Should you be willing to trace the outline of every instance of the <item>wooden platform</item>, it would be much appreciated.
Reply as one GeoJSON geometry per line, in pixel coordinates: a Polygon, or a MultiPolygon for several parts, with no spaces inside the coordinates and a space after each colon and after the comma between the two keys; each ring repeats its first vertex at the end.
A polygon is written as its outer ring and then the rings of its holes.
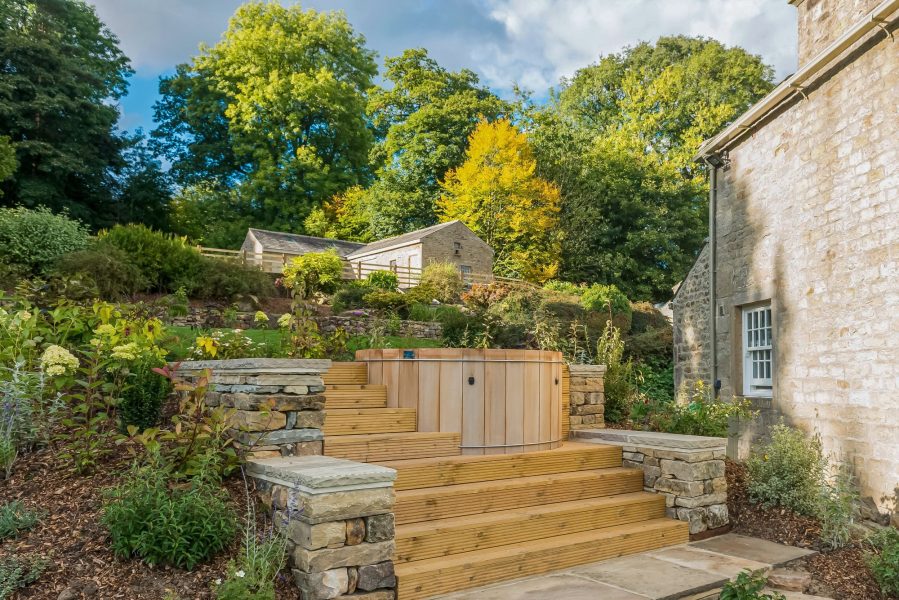
{"type": "Polygon", "coordinates": [[[399,394],[383,381],[369,383],[364,363],[335,363],[326,376],[325,455],[378,464],[396,469],[396,552],[394,560],[398,583],[398,600],[416,600],[514,578],[522,577],[688,541],[688,524],[665,518],[665,498],[644,492],[642,470],[623,468],[621,447],[565,441],[559,448],[506,454],[462,455],[460,432],[420,431],[431,423],[413,408],[397,408],[390,398],[399,394]]]}

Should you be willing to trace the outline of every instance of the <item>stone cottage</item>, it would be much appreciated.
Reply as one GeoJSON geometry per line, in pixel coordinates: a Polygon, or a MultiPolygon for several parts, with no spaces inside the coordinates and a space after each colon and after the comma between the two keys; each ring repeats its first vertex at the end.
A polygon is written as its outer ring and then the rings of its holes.
{"type": "Polygon", "coordinates": [[[255,229],[249,229],[241,249],[246,252],[248,259],[267,253],[295,256],[313,252],[322,252],[332,249],[345,259],[354,272],[364,275],[377,267],[393,269],[399,273],[401,282],[413,283],[407,275],[416,273],[429,263],[441,261],[455,263],[463,274],[491,274],[493,265],[493,250],[461,221],[455,220],[367,244],[255,229]]]}
{"type": "Polygon", "coordinates": [[[710,170],[710,239],[674,299],[676,385],[701,379],[714,383],[722,398],[747,397],[762,411],[763,426],[781,419],[821,435],[827,453],[854,466],[864,492],[878,499],[891,492],[899,480],[899,168],[899,42],[894,41],[899,21],[899,0],[790,0],[799,13],[799,69],[721,133],[703,145],[698,156],[710,170]]]}

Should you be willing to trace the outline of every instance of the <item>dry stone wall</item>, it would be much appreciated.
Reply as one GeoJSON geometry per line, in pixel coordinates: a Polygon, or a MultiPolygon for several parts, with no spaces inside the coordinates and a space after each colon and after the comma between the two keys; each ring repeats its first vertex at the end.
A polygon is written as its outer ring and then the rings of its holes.
{"type": "Polygon", "coordinates": [[[323,456],[306,456],[249,461],[246,472],[254,480],[262,501],[274,512],[276,525],[288,538],[288,563],[303,600],[328,600],[336,598],[351,600],[395,600],[396,579],[392,559],[395,549],[395,521],[393,513],[395,498],[393,483],[396,473],[393,469],[323,456]]]}
{"type": "Polygon", "coordinates": [[[604,376],[606,369],[605,365],[590,365],[570,364],[569,369],[569,386],[570,406],[569,421],[571,430],[586,428],[605,428],[604,417],[604,376]]]}
{"type": "Polygon", "coordinates": [[[706,243],[692,268],[679,287],[671,303],[673,312],[674,382],[675,390],[681,389],[682,384],[690,387],[699,380],[711,384],[710,322],[711,317],[710,274],[709,247],[706,243]]]}
{"type": "Polygon", "coordinates": [[[726,526],[729,522],[727,503],[727,485],[725,470],[726,439],[653,432],[622,430],[583,430],[574,433],[575,438],[581,441],[594,441],[598,443],[618,445],[622,447],[624,467],[642,469],[644,476],[644,490],[665,495],[668,516],[688,523],[691,535],[726,526]]]}

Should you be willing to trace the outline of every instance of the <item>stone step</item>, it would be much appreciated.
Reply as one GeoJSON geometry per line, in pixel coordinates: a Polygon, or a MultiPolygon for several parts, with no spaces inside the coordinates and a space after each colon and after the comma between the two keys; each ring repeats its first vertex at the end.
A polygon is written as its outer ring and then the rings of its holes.
{"type": "Polygon", "coordinates": [[[411,432],[407,433],[394,433],[328,436],[324,440],[324,455],[364,462],[373,462],[394,461],[415,458],[451,456],[460,454],[461,435],[457,433],[411,432]]]}
{"type": "Polygon", "coordinates": [[[395,562],[402,563],[430,559],[523,542],[588,531],[665,517],[665,497],[658,495],[641,492],[605,497],[534,506],[518,509],[457,517],[397,526],[395,562]]]}
{"type": "Polygon", "coordinates": [[[395,510],[397,524],[402,524],[521,508],[558,502],[563,502],[642,491],[643,487],[643,475],[640,469],[612,468],[509,479],[398,491],[395,510]]]}
{"type": "Polygon", "coordinates": [[[325,385],[364,385],[368,383],[368,374],[367,363],[361,362],[332,362],[330,367],[322,376],[325,385]]]}
{"type": "Polygon", "coordinates": [[[687,523],[664,518],[523,542],[448,556],[397,564],[398,598],[405,600],[417,600],[506,580],[539,574],[605,559],[687,542],[689,538],[687,523]]]}
{"type": "MultiPolygon", "coordinates": [[[[470,455],[440,458],[426,458],[384,462],[383,465],[397,470],[395,490],[403,490],[527,477],[621,466],[621,447],[592,444],[582,444],[567,442],[557,449],[525,453],[501,455],[470,455]]],[[[329,413],[325,427],[327,432],[329,413]]]]}
{"type": "Polygon", "coordinates": [[[345,385],[327,385],[324,394],[326,401],[326,409],[378,408],[387,408],[387,386],[374,384],[356,385],[345,385]]]}
{"type": "Polygon", "coordinates": [[[344,409],[326,410],[325,421],[323,431],[326,436],[334,436],[364,434],[414,432],[416,428],[416,410],[409,408],[369,408],[365,409],[344,409]]]}

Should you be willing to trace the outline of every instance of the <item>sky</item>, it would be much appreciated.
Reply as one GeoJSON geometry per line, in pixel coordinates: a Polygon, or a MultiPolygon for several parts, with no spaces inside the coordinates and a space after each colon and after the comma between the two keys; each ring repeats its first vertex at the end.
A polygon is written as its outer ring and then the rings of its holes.
{"type": "MultiPolygon", "coordinates": [[[[470,68],[499,95],[508,96],[515,84],[533,92],[535,99],[545,98],[549,88],[605,55],[642,41],[652,41],[663,35],[680,34],[712,37],[728,45],[742,46],[774,67],[778,81],[796,70],[796,9],[785,0],[307,0],[301,3],[307,9],[344,11],[356,31],[366,37],[367,45],[379,54],[379,61],[413,47],[424,47],[444,68],[470,68]]],[[[242,0],[87,0],[95,6],[100,17],[118,38],[135,71],[128,96],[121,101],[121,129],[153,129],[153,104],[158,97],[158,77],[172,72],[176,64],[190,61],[201,43],[212,45],[220,38],[232,13],[242,0]]]]}

